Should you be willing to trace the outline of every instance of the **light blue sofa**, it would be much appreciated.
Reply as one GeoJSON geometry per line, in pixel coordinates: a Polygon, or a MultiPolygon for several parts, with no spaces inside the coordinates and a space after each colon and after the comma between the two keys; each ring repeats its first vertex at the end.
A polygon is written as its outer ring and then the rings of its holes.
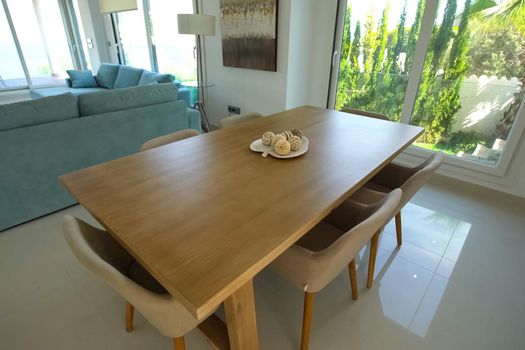
{"type": "Polygon", "coordinates": [[[98,87],[92,87],[78,88],[72,87],[71,79],[66,79],[67,86],[62,86],[47,88],[39,88],[31,90],[31,97],[38,98],[52,96],[68,92],[76,95],[80,95],[93,92],[106,91],[109,89],[118,89],[145,85],[155,83],[171,83],[176,85],[178,89],[178,99],[186,102],[188,107],[193,106],[190,90],[182,86],[181,82],[177,81],[173,75],[167,74],[161,74],[152,72],[142,69],[124,65],[116,64],[102,63],[95,78],[98,87]]]}
{"type": "Polygon", "coordinates": [[[157,84],[81,95],[65,94],[0,106],[0,231],[10,227],[69,206],[76,202],[59,183],[58,176],[99,163],[135,153],[145,141],[182,129],[191,128],[201,131],[200,114],[196,110],[188,109],[184,101],[177,100],[177,88],[172,84],[157,84]]]}

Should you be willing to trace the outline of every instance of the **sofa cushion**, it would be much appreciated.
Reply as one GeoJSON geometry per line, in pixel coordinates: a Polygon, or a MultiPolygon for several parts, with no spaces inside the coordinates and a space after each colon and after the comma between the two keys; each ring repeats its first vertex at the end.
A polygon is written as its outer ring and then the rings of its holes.
{"type": "Polygon", "coordinates": [[[143,106],[147,106],[161,103],[177,101],[177,87],[170,83],[166,84],[154,84],[121,89],[109,90],[88,94],[78,96],[80,115],[85,116],[135,108],[143,106]]]}
{"type": "Polygon", "coordinates": [[[113,89],[115,84],[116,79],[119,71],[120,65],[116,64],[102,63],[100,66],[96,76],[96,79],[98,86],[103,87],[109,89],[113,89]]]}
{"type": "Polygon", "coordinates": [[[0,105],[0,130],[8,130],[33,125],[46,123],[79,117],[78,101],[76,96],[70,93],[69,93],[9,104],[0,105]]]}
{"type": "Polygon", "coordinates": [[[71,82],[71,88],[87,88],[98,87],[97,83],[95,79],[90,70],[68,70],[66,71],[70,78],[71,82]]]}
{"type": "Polygon", "coordinates": [[[129,87],[138,86],[139,81],[142,75],[143,69],[140,69],[128,66],[122,65],[119,70],[114,86],[115,89],[120,88],[125,88],[129,87]]]}
{"type": "Polygon", "coordinates": [[[138,83],[139,86],[141,86],[154,83],[171,83],[175,80],[173,76],[169,74],[161,74],[144,70],[138,83]]]}
{"type": "Polygon", "coordinates": [[[107,91],[107,89],[99,87],[93,88],[74,88],[63,86],[58,87],[33,89],[32,89],[30,93],[33,99],[44,97],[60,95],[68,92],[77,95],[101,91],[107,91]]]}

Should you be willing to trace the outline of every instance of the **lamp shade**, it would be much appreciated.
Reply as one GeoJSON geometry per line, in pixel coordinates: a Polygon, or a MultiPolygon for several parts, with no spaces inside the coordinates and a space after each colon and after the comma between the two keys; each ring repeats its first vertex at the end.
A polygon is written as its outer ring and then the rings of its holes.
{"type": "Polygon", "coordinates": [[[178,33],[181,34],[208,35],[215,35],[215,17],[211,15],[193,14],[177,14],[178,29],[178,33]]]}
{"type": "Polygon", "coordinates": [[[99,0],[100,12],[104,14],[106,13],[123,12],[121,11],[137,10],[137,0],[99,0]]]}

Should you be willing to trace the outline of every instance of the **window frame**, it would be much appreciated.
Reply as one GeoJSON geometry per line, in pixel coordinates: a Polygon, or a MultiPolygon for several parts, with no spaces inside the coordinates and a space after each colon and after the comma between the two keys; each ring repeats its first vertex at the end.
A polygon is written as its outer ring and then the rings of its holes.
{"type": "MultiPolygon", "coordinates": [[[[72,11],[74,11],[68,0],[56,0],[58,4],[61,15],[62,25],[63,23],[67,43],[70,53],[73,66],[76,69],[86,69],[84,52],[83,52],[81,43],[77,40],[80,40],[80,35],[78,25],[72,11]]],[[[17,53],[19,61],[22,67],[26,84],[11,88],[0,88],[0,92],[8,91],[32,89],[35,87],[40,88],[53,87],[57,85],[46,85],[46,84],[34,86],[28,67],[26,59],[16,31],[9,7],[6,0],[1,0],[2,6],[17,53]]]]}
{"type": "MultiPolygon", "coordinates": [[[[408,82],[402,109],[400,123],[409,124],[418,95],[419,86],[429,45],[439,6],[439,0],[427,0],[425,7],[419,37],[415,49],[414,57],[408,78],[408,82]]],[[[470,170],[502,178],[507,172],[525,129],[525,99],[519,108],[513,125],[511,129],[504,149],[497,163],[493,166],[472,160],[461,158],[443,153],[446,163],[456,168],[470,170]]],[[[343,30],[345,23],[345,10],[348,4],[348,0],[339,0],[336,23],[330,82],[329,86],[327,108],[335,109],[340,60],[339,56],[343,37],[343,30]]],[[[418,157],[427,157],[437,152],[411,145],[405,150],[406,154],[418,157]]]]}

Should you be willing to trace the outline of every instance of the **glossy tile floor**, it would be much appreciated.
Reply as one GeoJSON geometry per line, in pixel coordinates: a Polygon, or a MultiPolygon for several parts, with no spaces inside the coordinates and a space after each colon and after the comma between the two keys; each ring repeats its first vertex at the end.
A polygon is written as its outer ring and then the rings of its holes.
{"type": "MultiPolygon", "coordinates": [[[[396,248],[393,225],[389,224],[382,236],[374,286],[369,291],[365,287],[367,249],[360,255],[363,262],[359,267],[360,299],[352,302],[346,270],[316,297],[310,349],[525,349],[525,200],[516,198],[442,178],[437,178],[419,193],[403,212],[405,240],[402,248],[396,248]]],[[[134,332],[128,335],[124,330],[124,301],[105,285],[81,267],[67,248],[61,232],[61,218],[66,212],[94,222],[82,208],[76,206],[10,230],[0,233],[0,350],[31,349],[172,349],[170,340],[162,336],[140,316],[136,315],[134,332]]],[[[302,311],[302,292],[266,269],[255,280],[256,305],[261,349],[298,349],[302,311]]],[[[196,330],[186,337],[188,350],[212,349],[196,330]]]]}

